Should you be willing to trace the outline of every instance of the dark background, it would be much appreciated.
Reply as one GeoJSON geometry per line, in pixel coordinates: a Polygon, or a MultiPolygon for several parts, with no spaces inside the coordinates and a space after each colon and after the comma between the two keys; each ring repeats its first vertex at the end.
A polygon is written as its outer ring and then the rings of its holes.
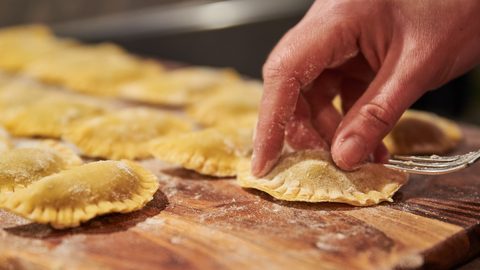
{"type": "MultiPolygon", "coordinates": [[[[93,38],[85,37],[80,38],[86,42],[111,41],[121,45],[131,52],[142,55],[200,65],[206,65],[220,67],[233,67],[243,74],[252,77],[261,78],[261,68],[269,52],[286,31],[295,25],[304,15],[300,12],[262,21],[246,22],[225,28],[209,30],[196,30],[165,33],[153,33],[140,35],[95,37],[93,38]]],[[[123,15],[127,17],[134,11],[166,7],[173,4],[177,5],[195,1],[189,0],[100,0],[93,1],[72,0],[0,0],[0,27],[28,23],[44,23],[49,25],[56,26],[75,21],[100,18],[112,15],[123,15]]],[[[480,70],[478,67],[467,74],[452,81],[439,89],[429,92],[411,107],[418,109],[428,110],[455,120],[480,125],[480,70]]],[[[222,1],[203,1],[204,4],[222,1]]],[[[74,30],[70,36],[76,37],[74,30]]]]}

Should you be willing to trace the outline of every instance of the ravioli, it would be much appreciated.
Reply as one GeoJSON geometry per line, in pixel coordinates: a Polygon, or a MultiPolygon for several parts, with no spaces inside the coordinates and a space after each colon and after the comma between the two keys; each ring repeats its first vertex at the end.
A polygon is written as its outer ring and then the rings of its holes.
{"type": "Polygon", "coordinates": [[[37,83],[33,82],[10,78],[3,83],[0,87],[0,114],[10,109],[23,106],[27,106],[31,104],[36,103],[48,96],[45,91],[44,87],[37,83]]]}
{"type": "Polygon", "coordinates": [[[95,157],[103,157],[116,160],[126,158],[126,159],[145,158],[151,157],[148,149],[148,145],[151,140],[159,137],[179,134],[192,131],[192,126],[189,122],[173,116],[174,115],[157,110],[141,107],[137,107],[110,113],[84,122],[67,130],[64,135],[64,139],[76,145],[85,155],[95,157]]]}
{"type": "Polygon", "coordinates": [[[0,153],[7,150],[11,149],[13,146],[9,135],[7,131],[2,128],[4,127],[0,127],[0,153]]]}
{"type": "Polygon", "coordinates": [[[277,199],[292,201],[323,202],[337,202],[360,206],[365,206],[377,204],[383,201],[393,201],[391,197],[408,179],[407,173],[390,170],[380,164],[370,163],[365,163],[358,170],[351,172],[344,171],[338,168],[332,160],[329,152],[320,150],[306,150],[286,154],[282,156],[276,166],[265,176],[261,178],[257,178],[251,175],[251,160],[243,160],[238,166],[238,175],[237,180],[241,187],[255,188],[266,192],[277,199]]]}
{"type": "Polygon", "coordinates": [[[227,85],[241,79],[239,74],[230,69],[219,70],[205,67],[189,67],[166,72],[160,75],[145,77],[135,81],[128,82],[120,87],[120,96],[127,99],[140,101],[155,104],[174,106],[181,106],[191,104],[196,102],[207,96],[216,90],[220,85],[227,85]]]}
{"type": "Polygon", "coordinates": [[[29,64],[24,70],[27,75],[45,82],[59,84],[79,93],[101,96],[116,96],[119,84],[151,74],[160,74],[164,68],[161,65],[153,61],[141,60],[128,54],[121,48],[113,44],[107,43],[89,46],[85,45],[72,47],[62,50],[48,56],[50,57],[40,59],[29,64]]]}
{"type": "Polygon", "coordinates": [[[79,226],[81,222],[85,222],[96,216],[114,212],[125,213],[140,209],[148,202],[153,199],[153,194],[158,190],[159,186],[157,177],[134,162],[128,161],[101,161],[88,164],[68,170],[43,178],[24,189],[0,198],[0,207],[30,220],[45,224],[49,223],[55,228],[59,229],[79,226]]]}
{"type": "Polygon", "coordinates": [[[37,144],[35,147],[23,148],[8,150],[0,153],[0,195],[23,189],[42,178],[80,165],[82,164],[82,160],[71,150],[68,147],[51,140],[47,140],[37,144]]]}
{"type": "Polygon", "coordinates": [[[396,124],[392,130],[383,141],[387,147],[391,154],[406,155],[433,155],[431,154],[443,155],[456,148],[463,138],[461,130],[455,123],[444,118],[431,113],[413,110],[407,110],[396,124]]]}
{"type": "Polygon", "coordinates": [[[253,129],[247,128],[237,128],[224,126],[222,127],[215,127],[192,133],[180,135],[175,137],[155,140],[151,144],[151,152],[155,158],[168,162],[179,164],[188,169],[194,170],[202,174],[217,176],[232,176],[236,175],[236,168],[237,164],[241,158],[250,157],[253,150],[253,144],[252,140],[253,134],[253,129]]]}
{"type": "Polygon", "coordinates": [[[201,124],[207,126],[212,126],[229,125],[234,124],[243,127],[254,127],[257,120],[263,86],[261,82],[253,81],[246,82],[242,81],[234,84],[227,85],[210,96],[188,107],[186,111],[187,115],[196,120],[201,124]]]}
{"type": "Polygon", "coordinates": [[[61,40],[54,37],[48,28],[42,25],[27,25],[21,26],[0,29],[0,69],[11,72],[19,72],[23,70],[28,63],[45,57],[52,53],[75,44],[70,41],[61,40]]]}
{"type": "Polygon", "coordinates": [[[46,137],[59,138],[63,133],[66,128],[79,122],[90,118],[104,114],[104,110],[98,106],[82,102],[78,102],[73,99],[56,97],[54,98],[46,98],[36,103],[22,108],[13,114],[8,116],[3,122],[6,129],[14,136],[42,136],[46,137]]]}

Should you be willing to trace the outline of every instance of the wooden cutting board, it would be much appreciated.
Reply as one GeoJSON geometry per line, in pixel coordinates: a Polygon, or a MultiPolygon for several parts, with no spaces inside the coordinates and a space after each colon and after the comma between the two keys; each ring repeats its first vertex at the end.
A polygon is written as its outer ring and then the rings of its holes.
{"type": "MultiPolygon", "coordinates": [[[[411,175],[410,180],[394,197],[394,203],[385,203],[370,207],[355,207],[343,204],[287,202],[277,200],[262,192],[239,187],[234,178],[221,179],[205,176],[155,160],[146,160],[141,163],[159,177],[161,186],[154,199],[141,210],[127,214],[113,214],[96,218],[78,228],[55,231],[49,226],[32,223],[0,209],[0,269],[262,269],[446,269],[464,261],[480,252],[480,193],[480,163],[463,171],[444,176],[423,176],[411,175]]],[[[480,149],[480,128],[462,125],[466,139],[455,153],[460,153],[480,149]]]]}

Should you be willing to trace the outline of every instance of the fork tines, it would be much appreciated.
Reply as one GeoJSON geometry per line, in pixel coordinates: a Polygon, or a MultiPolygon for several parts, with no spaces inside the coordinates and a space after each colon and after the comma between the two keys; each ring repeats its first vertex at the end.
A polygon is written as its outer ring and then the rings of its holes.
{"type": "Polygon", "coordinates": [[[471,152],[464,155],[450,156],[439,156],[435,155],[431,156],[394,156],[394,159],[390,159],[388,164],[383,164],[388,168],[401,171],[419,174],[426,174],[433,175],[451,173],[465,168],[477,161],[480,157],[480,152],[471,152]]]}

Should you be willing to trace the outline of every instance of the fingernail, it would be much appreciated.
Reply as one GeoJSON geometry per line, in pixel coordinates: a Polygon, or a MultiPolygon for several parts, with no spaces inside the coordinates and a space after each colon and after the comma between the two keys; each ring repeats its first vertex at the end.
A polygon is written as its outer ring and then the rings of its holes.
{"type": "Polygon", "coordinates": [[[354,135],[345,139],[345,141],[341,144],[339,146],[338,156],[343,164],[344,169],[354,169],[358,167],[364,156],[367,149],[366,145],[363,139],[358,136],[354,135]]]}

